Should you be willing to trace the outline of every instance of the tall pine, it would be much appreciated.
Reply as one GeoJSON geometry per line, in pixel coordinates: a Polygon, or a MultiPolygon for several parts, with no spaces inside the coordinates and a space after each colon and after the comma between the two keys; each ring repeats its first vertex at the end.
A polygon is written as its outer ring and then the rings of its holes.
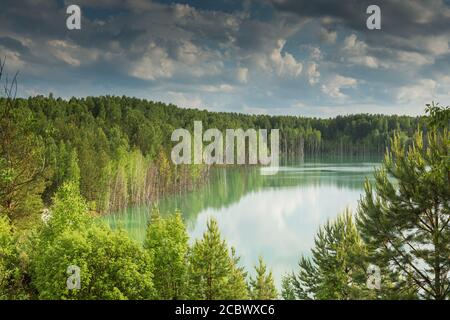
{"type": "MultiPolygon", "coordinates": [[[[365,195],[360,204],[358,219],[358,226],[365,242],[369,246],[373,263],[378,265],[383,271],[395,274],[398,280],[397,287],[399,291],[408,286],[412,288],[423,298],[444,299],[450,296],[450,282],[449,277],[450,263],[450,135],[447,125],[439,126],[432,125],[425,136],[418,130],[411,144],[407,146],[401,143],[397,134],[391,144],[391,150],[387,153],[382,166],[375,174],[376,183],[374,187],[367,181],[365,187],[365,195]]],[[[435,124],[443,123],[440,119],[435,124]]]]}

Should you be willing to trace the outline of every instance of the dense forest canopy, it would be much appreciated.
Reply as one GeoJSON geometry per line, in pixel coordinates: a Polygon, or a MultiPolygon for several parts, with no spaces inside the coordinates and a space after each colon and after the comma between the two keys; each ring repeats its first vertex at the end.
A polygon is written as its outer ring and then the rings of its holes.
{"type": "MultiPolygon", "coordinates": [[[[189,189],[206,177],[208,170],[207,166],[175,166],[170,160],[170,151],[174,144],[170,139],[173,129],[184,128],[192,131],[194,121],[202,121],[204,129],[217,128],[223,132],[227,129],[280,129],[280,149],[282,156],[303,157],[326,155],[382,155],[395,131],[400,134],[402,140],[407,141],[417,127],[426,125],[421,117],[374,115],[364,114],[350,115],[327,119],[309,118],[298,116],[276,116],[210,112],[205,110],[179,108],[174,105],[133,98],[109,96],[64,99],[40,96],[14,100],[14,104],[3,118],[5,124],[8,118],[14,122],[15,129],[35,140],[32,144],[42,149],[34,155],[40,154],[46,169],[42,176],[41,192],[43,201],[47,204],[59,186],[66,180],[78,180],[82,195],[87,199],[91,210],[102,212],[110,212],[135,204],[147,203],[165,193],[189,189]]],[[[2,98],[0,105],[2,109],[7,108],[6,98],[2,98]]]]}

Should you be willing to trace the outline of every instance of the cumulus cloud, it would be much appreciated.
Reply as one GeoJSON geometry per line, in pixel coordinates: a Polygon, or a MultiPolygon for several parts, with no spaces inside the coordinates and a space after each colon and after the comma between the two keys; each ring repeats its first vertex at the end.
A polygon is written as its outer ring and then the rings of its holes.
{"type": "MultiPolygon", "coordinates": [[[[372,3],[368,0],[354,1],[314,0],[270,0],[257,5],[249,2],[228,1],[217,3],[183,1],[183,4],[141,0],[122,0],[78,1],[83,13],[81,32],[68,32],[65,27],[65,3],[55,0],[43,1],[27,0],[21,1],[3,0],[0,15],[0,56],[7,56],[7,66],[11,71],[19,69],[25,94],[50,91],[66,96],[77,95],[119,93],[176,103],[185,106],[205,107],[216,110],[246,111],[245,106],[256,106],[264,113],[285,112],[298,113],[321,100],[338,105],[349,112],[359,112],[365,106],[397,109],[402,112],[409,112],[404,103],[424,105],[422,101],[434,97],[446,105],[450,95],[444,76],[450,73],[450,2],[441,0],[412,0],[408,1],[386,0],[380,5],[382,10],[382,31],[378,32],[367,31],[365,9],[372,3]],[[300,95],[305,108],[290,108],[300,95]],[[75,76],[84,78],[73,86],[75,76]],[[244,84],[248,90],[238,90],[244,84]],[[411,79],[425,79],[415,82],[411,79]]],[[[320,116],[325,109],[314,109],[320,116]]]]}
{"type": "Polygon", "coordinates": [[[350,63],[365,66],[369,68],[378,68],[379,64],[378,59],[372,56],[368,55],[368,48],[367,44],[363,41],[359,40],[355,34],[351,34],[351,35],[345,38],[343,45],[342,53],[343,55],[343,59],[350,63]]]}
{"type": "Polygon", "coordinates": [[[167,53],[164,49],[159,47],[156,44],[152,43],[148,45],[148,47],[143,57],[142,57],[134,63],[133,62],[130,70],[130,74],[138,78],[146,80],[154,80],[158,78],[167,78],[171,77],[174,70],[174,62],[169,58],[167,53]]]}
{"type": "Polygon", "coordinates": [[[293,55],[287,52],[282,52],[286,42],[283,38],[277,41],[277,46],[273,50],[270,56],[270,60],[272,63],[274,68],[277,75],[282,77],[286,76],[293,77],[297,77],[301,74],[303,66],[301,62],[297,62],[293,55]]]}
{"type": "Polygon", "coordinates": [[[354,88],[356,87],[358,82],[356,79],[339,75],[335,75],[335,76],[331,78],[326,82],[328,83],[323,84],[321,88],[322,92],[333,98],[337,98],[341,99],[343,98],[347,98],[348,96],[341,91],[343,89],[354,88]]]}

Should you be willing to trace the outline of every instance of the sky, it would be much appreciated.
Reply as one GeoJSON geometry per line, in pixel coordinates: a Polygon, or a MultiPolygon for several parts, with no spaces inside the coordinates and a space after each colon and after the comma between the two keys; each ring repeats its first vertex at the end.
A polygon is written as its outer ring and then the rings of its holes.
{"type": "Polygon", "coordinates": [[[7,73],[19,72],[19,95],[26,97],[41,94],[66,98],[105,95],[126,95],[201,109],[258,114],[329,117],[355,113],[422,114],[426,103],[434,101],[450,105],[450,0],[249,0],[245,1],[219,0],[210,1],[82,0],[0,0],[0,57],[6,57],[7,73]],[[76,3],[81,9],[81,30],[68,30],[66,26],[66,7],[76,3]],[[381,8],[381,30],[368,30],[366,8],[373,3],[381,8]]]}

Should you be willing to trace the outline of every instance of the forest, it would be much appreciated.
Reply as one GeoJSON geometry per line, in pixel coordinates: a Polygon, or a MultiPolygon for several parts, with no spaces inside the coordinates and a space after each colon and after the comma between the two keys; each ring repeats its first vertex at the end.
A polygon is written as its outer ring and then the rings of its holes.
{"type": "Polygon", "coordinates": [[[432,104],[427,107],[427,116],[417,117],[374,115],[349,115],[328,119],[207,112],[133,98],[109,96],[65,99],[50,97],[16,98],[11,85],[0,101],[0,299],[328,299],[448,299],[450,295],[450,132],[450,108],[432,104]],[[297,271],[284,277],[281,290],[277,290],[270,269],[261,257],[255,264],[254,277],[240,266],[238,254],[221,235],[217,221],[209,218],[204,236],[190,243],[181,213],[163,217],[155,205],[151,211],[144,245],[131,239],[124,231],[112,229],[97,217],[134,204],[150,203],[166,194],[190,190],[208,178],[209,167],[201,165],[174,166],[169,159],[171,146],[170,135],[175,128],[191,128],[194,120],[203,121],[204,126],[222,130],[228,128],[280,128],[283,156],[311,157],[329,154],[386,154],[382,166],[374,174],[375,183],[366,182],[364,194],[355,213],[344,212],[318,230],[311,256],[301,256],[297,271]],[[374,263],[381,269],[381,288],[374,290],[367,287],[367,269],[374,263]]]}
{"type": "MultiPolygon", "coordinates": [[[[31,211],[35,211],[41,200],[47,205],[58,188],[67,180],[79,180],[81,194],[88,202],[89,209],[99,213],[109,213],[137,204],[149,203],[168,193],[189,190],[207,178],[209,169],[206,165],[174,165],[170,160],[170,151],[174,144],[170,139],[173,129],[186,128],[192,132],[194,120],[203,122],[205,128],[217,128],[221,130],[243,128],[267,129],[280,128],[280,151],[285,158],[353,155],[382,155],[396,131],[403,141],[408,141],[419,126],[427,127],[422,117],[372,115],[365,114],[344,116],[328,119],[309,118],[289,116],[274,116],[208,112],[195,109],[184,109],[171,105],[132,98],[108,96],[66,100],[50,97],[37,96],[26,99],[15,99],[14,108],[7,106],[6,98],[1,98],[2,112],[2,131],[1,142],[5,153],[13,154],[16,162],[25,161],[26,154],[30,148],[27,171],[18,179],[29,179],[33,175],[33,190],[27,191],[27,204],[31,211]]],[[[9,216],[21,216],[26,208],[10,199],[6,206],[9,216]]]]}

